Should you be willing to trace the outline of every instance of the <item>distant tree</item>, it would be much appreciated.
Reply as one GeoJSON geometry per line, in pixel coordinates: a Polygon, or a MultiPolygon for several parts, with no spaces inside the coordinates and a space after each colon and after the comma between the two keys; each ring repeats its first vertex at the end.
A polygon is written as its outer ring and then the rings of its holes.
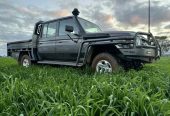
{"type": "Polygon", "coordinates": [[[162,51],[163,54],[169,51],[170,49],[170,41],[166,39],[169,37],[165,36],[156,36],[154,37],[158,40],[161,47],[162,51]]]}
{"type": "Polygon", "coordinates": [[[165,40],[169,37],[165,36],[156,36],[154,37],[158,40],[165,40]]]}

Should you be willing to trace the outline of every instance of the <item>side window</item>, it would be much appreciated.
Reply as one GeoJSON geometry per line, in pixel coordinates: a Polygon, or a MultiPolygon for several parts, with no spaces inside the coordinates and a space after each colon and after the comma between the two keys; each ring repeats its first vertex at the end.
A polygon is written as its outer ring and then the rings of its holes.
{"type": "Polygon", "coordinates": [[[70,18],[70,19],[61,20],[60,23],[59,30],[59,34],[60,36],[65,35],[67,35],[68,32],[65,31],[65,27],[66,25],[71,26],[73,26],[74,30],[73,34],[74,33],[78,33],[79,31],[76,24],[75,23],[73,19],[74,18],[70,18]]]}
{"type": "Polygon", "coordinates": [[[56,33],[57,23],[55,22],[51,23],[49,23],[48,28],[47,34],[47,38],[51,37],[55,37],[56,33]]]}
{"type": "Polygon", "coordinates": [[[50,23],[44,24],[43,29],[42,37],[45,38],[55,37],[56,35],[57,30],[58,32],[58,22],[54,22],[50,23]]]}
{"type": "Polygon", "coordinates": [[[43,29],[42,37],[46,37],[47,32],[48,24],[44,24],[43,29]]]}

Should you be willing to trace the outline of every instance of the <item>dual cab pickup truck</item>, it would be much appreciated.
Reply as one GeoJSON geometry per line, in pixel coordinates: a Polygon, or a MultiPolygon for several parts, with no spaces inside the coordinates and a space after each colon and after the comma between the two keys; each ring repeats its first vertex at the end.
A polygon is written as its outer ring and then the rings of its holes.
{"type": "Polygon", "coordinates": [[[104,32],[95,24],[82,18],[78,17],[79,13],[78,9],[74,9],[73,16],[66,17],[49,21],[43,22],[45,21],[40,21],[35,24],[33,35],[31,40],[23,41],[12,42],[7,44],[7,55],[16,58],[21,65],[25,67],[29,67],[32,63],[45,64],[49,64],[64,65],[80,67],[88,65],[95,71],[100,73],[107,72],[113,72],[117,70],[120,66],[126,68],[128,67],[137,68],[141,67],[143,63],[150,63],[160,57],[161,53],[160,46],[151,33],[120,31],[104,32]]]}

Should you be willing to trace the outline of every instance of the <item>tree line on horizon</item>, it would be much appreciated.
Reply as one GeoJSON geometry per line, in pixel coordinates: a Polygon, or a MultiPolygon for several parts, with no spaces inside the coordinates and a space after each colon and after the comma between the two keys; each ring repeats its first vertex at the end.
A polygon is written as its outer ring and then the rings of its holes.
{"type": "Polygon", "coordinates": [[[170,40],[168,40],[168,36],[155,36],[155,39],[158,40],[159,43],[161,47],[162,52],[163,56],[166,52],[170,51],[170,40]]]}

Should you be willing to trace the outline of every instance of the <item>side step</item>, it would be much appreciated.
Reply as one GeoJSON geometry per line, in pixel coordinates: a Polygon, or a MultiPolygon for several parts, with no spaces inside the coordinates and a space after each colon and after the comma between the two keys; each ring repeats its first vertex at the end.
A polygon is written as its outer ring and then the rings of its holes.
{"type": "MultiPolygon", "coordinates": [[[[36,63],[41,64],[51,64],[58,65],[62,65],[65,66],[63,65],[70,66],[76,66],[76,64],[76,62],[68,62],[54,61],[39,61],[36,63]]],[[[79,63],[77,66],[80,67],[84,64],[83,63],[79,63]]]]}

